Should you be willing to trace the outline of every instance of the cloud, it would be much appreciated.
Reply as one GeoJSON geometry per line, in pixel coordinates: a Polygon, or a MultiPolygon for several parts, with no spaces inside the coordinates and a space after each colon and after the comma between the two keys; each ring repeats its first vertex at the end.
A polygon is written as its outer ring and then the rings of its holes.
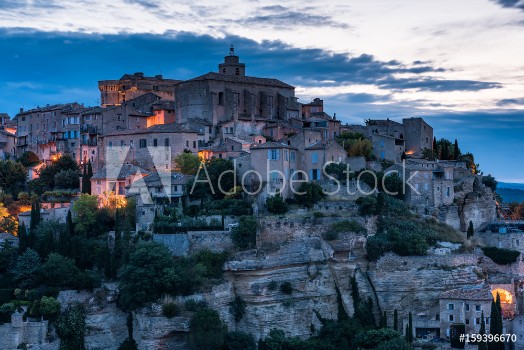
{"type": "Polygon", "coordinates": [[[468,80],[447,80],[424,77],[422,78],[405,78],[401,79],[393,78],[389,78],[377,81],[377,85],[378,85],[384,88],[399,90],[397,89],[415,89],[421,91],[432,91],[436,92],[457,91],[476,91],[486,89],[502,88],[502,84],[495,82],[487,82],[468,80]]]}
{"type": "Polygon", "coordinates": [[[276,28],[293,30],[297,25],[321,27],[319,26],[346,29],[351,28],[347,24],[335,21],[329,16],[318,14],[318,10],[313,13],[309,13],[311,9],[309,8],[287,8],[281,5],[275,5],[271,6],[264,6],[259,8],[255,11],[256,15],[233,21],[232,22],[241,24],[242,25],[268,26],[276,28]]]}
{"type": "Polygon", "coordinates": [[[350,103],[365,104],[377,102],[382,102],[391,101],[391,96],[389,95],[379,95],[364,93],[351,93],[347,94],[341,95],[346,98],[346,101],[350,103]]]}
{"type": "Polygon", "coordinates": [[[522,0],[492,0],[494,1],[503,7],[508,8],[516,8],[521,10],[524,11],[524,1],[522,0]]]}
{"type": "Polygon", "coordinates": [[[514,105],[524,105],[524,98],[511,98],[509,99],[503,99],[498,101],[497,104],[498,106],[503,107],[514,105]]]}
{"type": "Polygon", "coordinates": [[[147,9],[158,9],[159,7],[159,6],[156,1],[140,0],[125,0],[125,3],[139,5],[147,9]]]}

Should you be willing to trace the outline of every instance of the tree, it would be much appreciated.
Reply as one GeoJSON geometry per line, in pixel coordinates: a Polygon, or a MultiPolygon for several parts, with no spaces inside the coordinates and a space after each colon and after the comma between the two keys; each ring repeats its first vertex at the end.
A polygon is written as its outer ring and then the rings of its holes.
{"type": "Polygon", "coordinates": [[[394,311],[394,312],[393,329],[397,331],[398,331],[398,312],[396,308],[394,311]]]}
{"type": "Polygon", "coordinates": [[[67,170],[61,170],[54,175],[55,188],[66,189],[79,189],[79,177],[78,170],[69,169],[67,170]]]}
{"type": "Polygon", "coordinates": [[[380,328],[386,328],[388,327],[387,320],[387,315],[386,311],[383,311],[383,314],[381,315],[380,322],[380,328]]]}
{"type": "Polygon", "coordinates": [[[437,144],[436,137],[434,137],[432,146],[432,150],[436,152],[437,152],[437,144]]]}
{"type": "Polygon", "coordinates": [[[75,214],[75,218],[74,220],[76,233],[82,235],[86,236],[90,236],[94,235],[94,228],[97,224],[96,218],[96,214],[98,209],[98,197],[86,194],[82,194],[79,199],[74,202],[73,207],[73,211],[75,214]]]}
{"type": "Polygon", "coordinates": [[[60,255],[66,256],[70,256],[71,252],[70,250],[71,242],[71,238],[74,234],[74,230],[73,225],[71,212],[69,209],[66,220],[66,225],[65,229],[61,230],[60,233],[58,243],[58,251],[60,255]]]}
{"type": "Polygon", "coordinates": [[[86,318],[86,312],[84,308],[81,304],[77,304],[69,307],[60,315],[56,328],[57,334],[61,340],[60,345],[60,350],[84,350],[84,338],[86,327],[85,316],[86,318]]]}
{"type": "Polygon", "coordinates": [[[56,253],[49,254],[45,263],[40,268],[42,280],[47,286],[60,288],[65,287],[75,288],[82,287],[82,279],[83,277],[80,271],[75,265],[73,260],[56,253]]]}
{"type": "Polygon", "coordinates": [[[10,160],[0,160],[0,190],[6,193],[10,194],[14,196],[23,189],[27,176],[27,171],[23,165],[17,162],[10,160]]]}
{"type": "Polygon", "coordinates": [[[40,301],[39,306],[39,312],[45,319],[50,320],[54,320],[59,316],[60,312],[60,304],[55,298],[51,297],[43,296],[40,301]]]}
{"type": "MultiPolygon", "coordinates": [[[[76,172],[76,176],[77,182],[80,177],[80,173],[78,165],[72,157],[68,155],[63,155],[54,162],[41,168],[39,178],[40,182],[47,188],[54,188],[57,184],[55,181],[55,175],[63,171],[71,170],[76,172]]],[[[78,185],[75,187],[78,188],[78,185]]]]}
{"type": "Polygon", "coordinates": [[[379,345],[397,338],[401,338],[403,336],[398,332],[389,328],[383,328],[379,329],[371,329],[361,333],[357,336],[356,341],[357,346],[363,349],[375,349],[379,345]]]}
{"type": "Polygon", "coordinates": [[[487,187],[491,188],[492,191],[495,192],[497,188],[498,183],[495,179],[490,173],[489,175],[485,176],[482,177],[482,183],[487,187]]]}
{"type": "Polygon", "coordinates": [[[179,278],[173,268],[173,261],[169,249],[165,246],[161,244],[149,242],[139,243],[134,251],[130,255],[128,263],[123,267],[120,282],[120,293],[119,304],[121,308],[131,310],[135,309],[156,300],[165,292],[170,290],[174,282],[171,278],[179,278]]]}
{"type": "Polygon", "coordinates": [[[297,203],[307,208],[311,208],[316,203],[326,197],[326,195],[323,191],[322,187],[318,183],[314,182],[309,183],[305,182],[300,185],[298,190],[295,194],[295,198],[297,203]]]}
{"type": "Polygon", "coordinates": [[[460,158],[460,150],[459,148],[457,139],[455,139],[454,147],[453,152],[453,159],[455,160],[459,160],[460,158]]]}
{"type": "Polygon", "coordinates": [[[35,229],[40,223],[41,219],[41,210],[39,201],[35,201],[32,205],[31,209],[30,218],[30,227],[31,231],[35,229]]]}
{"type": "Polygon", "coordinates": [[[273,196],[271,196],[266,199],[266,205],[269,212],[275,214],[285,214],[288,210],[288,206],[286,202],[285,202],[280,194],[281,193],[277,193],[273,196]]]}
{"type": "Polygon", "coordinates": [[[191,331],[189,337],[189,342],[192,349],[205,350],[212,350],[219,349],[223,346],[228,327],[222,322],[218,313],[214,310],[208,308],[197,311],[192,318],[190,324],[191,331]]]}
{"type": "Polygon", "coordinates": [[[349,157],[357,157],[362,156],[366,158],[366,160],[371,160],[372,154],[372,144],[370,140],[366,138],[362,133],[354,132],[341,132],[336,138],[337,141],[346,151],[349,157]]]}
{"type": "Polygon", "coordinates": [[[40,160],[36,154],[30,151],[26,151],[18,158],[18,162],[20,162],[25,168],[30,167],[35,165],[39,163],[41,161],[40,160]]]}
{"type": "Polygon", "coordinates": [[[434,161],[438,158],[438,156],[437,151],[434,149],[424,148],[422,153],[422,157],[427,160],[434,161]]]}
{"type": "Polygon", "coordinates": [[[467,231],[467,237],[468,239],[472,237],[474,233],[474,229],[472,221],[470,219],[467,231]]]}
{"type": "Polygon", "coordinates": [[[413,341],[413,327],[412,314],[410,311],[409,314],[407,329],[406,336],[406,340],[410,345],[413,341]]]}
{"type": "Polygon", "coordinates": [[[183,174],[190,175],[195,175],[197,172],[201,162],[199,156],[194,154],[190,152],[183,152],[178,155],[174,158],[175,164],[175,170],[183,174]]]}
{"type": "Polygon", "coordinates": [[[19,239],[19,245],[18,250],[19,254],[22,254],[28,247],[28,243],[29,245],[27,231],[24,221],[19,224],[18,230],[18,234],[17,235],[19,239]]]}
{"type": "Polygon", "coordinates": [[[39,282],[40,266],[41,266],[40,257],[37,252],[29,248],[24,251],[24,253],[17,258],[15,266],[12,271],[14,278],[13,278],[16,285],[20,288],[31,288],[37,286],[39,282]]]}
{"type": "Polygon", "coordinates": [[[345,181],[348,177],[349,175],[347,171],[347,165],[342,163],[329,163],[325,168],[325,172],[336,179],[341,181],[345,181]]]}
{"type": "MultiPolygon", "coordinates": [[[[480,329],[478,334],[482,336],[481,337],[486,334],[486,327],[484,315],[483,310],[481,313],[481,324],[480,329]]],[[[480,341],[482,342],[478,342],[478,350],[488,350],[488,347],[487,342],[480,341]]]]}
{"type": "MultiPolygon", "coordinates": [[[[492,300],[490,316],[490,334],[494,336],[502,334],[503,328],[502,311],[500,307],[500,296],[498,292],[496,298],[492,300]]],[[[488,347],[493,350],[504,349],[504,343],[490,342],[488,347]]]]}
{"type": "Polygon", "coordinates": [[[1,201],[0,203],[0,219],[2,219],[8,216],[9,214],[8,210],[7,209],[1,201]]]}
{"type": "Polygon", "coordinates": [[[229,310],[232,315],[234,316],[235,322],[239,322],[243,317],[246,311],[246,304],[243,299],[239,296],[236,296],[234,300],[229,304],[230,306],[229,310]]]}
{"type": "Polygon", "coordinates": [[[252,216],[241,216],[239,219],[239,225],[233,228],[232,233],[232,239],[236,246],[243,249],[253,249],[256,245],[256,234],[258,227],[258,223],[256,219],[252,216]]]}
{"type": "Polygon", "coordinates": [[[228,332],[226,335],[224,345],[225,350],[256,350],[256,344],[253,335],[243,332],[237,331],[232,332],[228,332]]]}

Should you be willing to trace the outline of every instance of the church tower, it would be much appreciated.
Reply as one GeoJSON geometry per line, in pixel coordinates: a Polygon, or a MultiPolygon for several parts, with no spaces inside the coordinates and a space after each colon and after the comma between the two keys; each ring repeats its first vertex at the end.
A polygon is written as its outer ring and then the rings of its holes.
{"type": "Polygon", "coordinates": [[[245,64],[239,62],[239,57],[235,55],[233,45],[231,45],[229,55],[224,57],[224,63],[219,64],[219,73],[230,75],[245,76],[245,64]]]}

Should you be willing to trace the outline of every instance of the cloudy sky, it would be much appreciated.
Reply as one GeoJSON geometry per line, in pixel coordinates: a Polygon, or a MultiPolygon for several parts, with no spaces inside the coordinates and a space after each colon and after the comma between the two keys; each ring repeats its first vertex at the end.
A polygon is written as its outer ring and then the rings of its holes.
{"type": "Polygon", "coordinates": [[[462,150],[473,152],[482,170],[508,182],[524,182],[524,0],[367,0],[294,1],[278,2],[258,0],[234,1],[205,1],[117,0],[0,0],[0,110],[14,116],[20,107],[29,108],[43,104],[78,101],[92,106],[98,103],[97,80],[118,78],[125,73],[141,71],[148,75],[162,74],[174,79],[186,79],[215,70],[232,43],[246,66],[248,75],[274,77],[294,85],[301,102],[307,102],[314,97],[324,98],[327,112],[348,123],[361,123],[368,118],[399,118],[421,116],[434,126],[436,138],[458,139],[462,150]]]}

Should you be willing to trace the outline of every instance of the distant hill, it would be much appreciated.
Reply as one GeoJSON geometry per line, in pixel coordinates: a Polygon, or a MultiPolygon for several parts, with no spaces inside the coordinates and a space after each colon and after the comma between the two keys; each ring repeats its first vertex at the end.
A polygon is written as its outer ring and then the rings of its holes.
{"type": "Polygon", "coordinates": [[[498,182],[497,188],[500,189],[504,188],[507,189],[511,189],[524,190],[524,184],[522,183],[512,183],[498,182]]]}
{"type": "Polygon", "coordinates": [[[502,198],[505,203],[516,202],[520,203],[524,202],[524,184],[508,183],[499,183],[497,187],[497,192],[502,198]]]}

